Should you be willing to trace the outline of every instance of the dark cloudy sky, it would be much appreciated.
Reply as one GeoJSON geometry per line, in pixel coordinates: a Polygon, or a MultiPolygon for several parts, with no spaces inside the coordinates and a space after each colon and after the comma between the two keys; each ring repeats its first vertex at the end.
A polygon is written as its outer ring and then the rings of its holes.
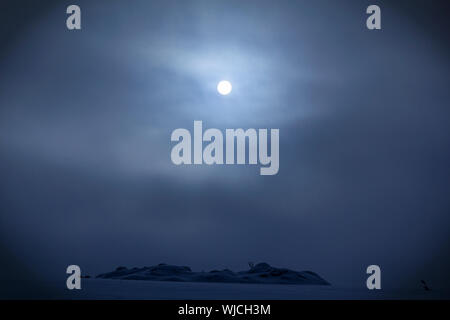
{"type": "Polygon", "coordinates": [[[415,287],[420,279],[427,279],[435,286],[450,285],[450,134],[450,81],[447,5],[436,1],[124,1],[74,1],[45,2],[19,1],[2,2],[0,50],[0,251],[3,266],[11,274],[19,269],[31,277],[53,279],[64,276],[67,265],[76,264],[92,275],[113,269],[118,265],[137,266],[165,263],[189,265],[196,270],[218,268],[245,269],[249,260],[300,270],[314,270],[332,283],[358,287],[365,286],[365,268],[370,264],[381,265],[384,287],[415,287]],[[202,120],[205,128],[280,128],[280,170],[276,176],[259,176],[259,166],[174,166],[170,159],[170,133],[177,128],[193,129],[193,120],[202,120]],[[82,31],[67,31],[65,8],[76,2],[82,9],[82,31]],[[365,26],[367,5],[377,3],[382,9],[382,31],[369,31],[365,26]],[[214,87],[222,78],[232,81],[233,93],[226,97],[218,95],[214,87]]]}

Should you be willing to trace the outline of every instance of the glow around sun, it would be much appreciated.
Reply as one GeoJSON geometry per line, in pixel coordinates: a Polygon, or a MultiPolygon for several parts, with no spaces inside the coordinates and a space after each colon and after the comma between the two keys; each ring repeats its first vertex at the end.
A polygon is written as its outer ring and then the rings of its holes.
{"type": "Polygon", "coordinates": [[[223,80],[219,82],[217,86],[217,91],[222,95],[228,95],[232,90],[232,86],[230,82],[226,80],[223,80]]]}

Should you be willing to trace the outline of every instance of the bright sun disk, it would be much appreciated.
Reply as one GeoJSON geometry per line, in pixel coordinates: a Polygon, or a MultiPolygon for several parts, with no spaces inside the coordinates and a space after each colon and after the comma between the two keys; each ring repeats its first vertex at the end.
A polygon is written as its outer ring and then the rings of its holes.
{"type": "Polygon", "coordinates": [[[217,86],[217,91],[222,95],[228,95],[232,90],[232,86],[230,82],[226,80],[223,80],[219,82],[217,86]]]}

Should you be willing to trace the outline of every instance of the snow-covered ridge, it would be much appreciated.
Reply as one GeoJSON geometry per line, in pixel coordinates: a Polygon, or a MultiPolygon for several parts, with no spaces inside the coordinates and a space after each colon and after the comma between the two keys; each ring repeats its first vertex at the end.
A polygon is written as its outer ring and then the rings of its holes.
{"type": "Polygon", "coordinates": [[[260,263],[252,267],[246,271],[234,272],[228,269],[220,270],[213,270],[209,272],[193,272],[188,266],[182,266],[168,265],[162,263],[156,266],[129,269],[125,267],[119,267],[114,271],[98,275],[97,278],[110,279],[133,280],[173,281],[200,282],[216,282],[239,283],[293,284],[322,285],[329,285],[329,283],[317,274],[311,271],[295,271],[284,268],[279,268],[273,267],[266,263],[260,263]]]}

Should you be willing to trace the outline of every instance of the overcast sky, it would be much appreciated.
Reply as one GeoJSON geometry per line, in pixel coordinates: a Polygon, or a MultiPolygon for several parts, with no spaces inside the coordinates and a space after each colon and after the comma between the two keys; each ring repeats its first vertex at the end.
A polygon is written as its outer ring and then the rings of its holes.
{"type": "Polygon", "coordinates": [[[0,44],[0,237],[5,259],[16,259],[12,268],[19,265],[49,279],[63,276],[67,265],[76,264],[92,275],[111,270],[119,265],[140,266],[164,263],[188,265],[197,270],[219,268],[246,269],[248,260],[299,270],[313,270],[332,283],[365,287],[365,268],[372,263],[382,267],[384,287],[416,287],[420,279],[429,279],[434,287],[449,283],[450,136],[449,125],[449,47],[444,41],[448,23],[438,4],[403,2],[395,6],[379,2],[382,9],[382,31],[369,31],[365,26],[365,9],[371,2],[360,1],[76,1],[82,9],[82,31],[68,31],[65,26],[65,1],[25,10],[10,6],[0,44]],[[259,166],[175,166],[170,159],[170,133],[177,128],[193,129],[193,120],[202,120],[204,128],[280,128],[280,170],[276,176],[259,176],[259,166]],[[214,88],[222,78],[232,82],[233,92],[224,98],[214,88]]]}

